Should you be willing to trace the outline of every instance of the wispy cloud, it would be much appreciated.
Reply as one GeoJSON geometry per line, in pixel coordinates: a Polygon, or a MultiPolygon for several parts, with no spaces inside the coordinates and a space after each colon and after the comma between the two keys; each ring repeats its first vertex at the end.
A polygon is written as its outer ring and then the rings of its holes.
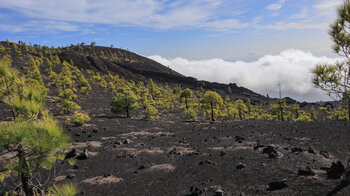
{"type": "Polygon", "coordinates": [[[58,31],[66,31],[70,32],[73,31],[77,31],[79,30],[79,26],[71,23],[62,21],[44,20],[31,20],[23,23],[15,24],[0,24],[0,29],[1,31],[11,33],[15,33],[27,31],[37,32],[46,33],[54,33],[58,31]]]}
{"type": "Polygon", "coordinates": [[[304,19],[308,17],[309,16],[308,9],[309,8],[304,7],[300,12],[295,14],[290,17],[290,19],[304,19]]]}
{"type": "Polygon", "coordinates": [[[287,1],[285,0],[278,0],[278,1],[274,3],[267,6],[266,9],[271,10],[278,10],[282,8],[284,3],[287,1]]]}
{"type": "MultiPolygon", "coordinates": [[[[259,18],[254,18],[250,17],[251,13],[248,12],[247,6],[242,6],[242,4],[234,4],[227,0],[193,0],[189,1],[185,0],[170,1],[166,0],[102,0],[98,1],[90,0],[30,0],[0,0],[0,8],[8,9],[27,17],[29,23],[34,23],[31,21],[42,21],[43,25],[38,24],[38,28],[42,28],[46,31],[49,29],[60,31],[74,31],[87,25],[106,24],[115,26],[148,28],[160,30],[179,29],[202,29],[218,31],[228,31],[236,29],[253,28],[261,28],[255,25],[260,22],[264,15],[259,18]],[[229,10],[226,5],[230,5],[229,10]]],[[[294,21],[287,23],[283,21],[281,8],[288,3],[286,0],[276,0],[273,4],[267,5],[267,9],[273,11],[273,15],[281,17],[279,22],[274,21],[274,24],[268,23],[267,25],[269,29],[281,30],[290,29],[318,29],[324,24],[319,22],[310,22],[310,24],[298,24],[294,21]]],[[[7,31],[14,32],[29,31],[31,24],[26,24],[20,19],[15,25],[5,24],[9,27],[7,31]]],[[[313,6],[314,9],[327,9],[332,6],[338,5],[341,0],[325,0],[313,6]]],[[[303,9],[300,13],[296,13],[289,19],[299,19],[307,17],[307,10],[303,9]]],[[[3,24],[1,29],[5,29],[3,24]]]]}
{"type": "Polygon", "coordinates": [[[278,22],[274,24],[264,25],[256,25],[256,28],[261,29],[282,30],[301,29],[318,29],[325,30],[329,28],[329,23],[315,23],[297,22],[278,22]]]}
{"type": "Polygon", "coordinates": [[[320,3],[314,5],[315,8],[323,10],[332,9],[333,9],[338,6],[342,4],[343,2],[343,0],[321,0],[320,3]]]}
{"type": "Polygon", "coordinates": [[[333,63],[340,59],[335,58],[321,57],[314,56],[310,53],[297,50],[287,50],[275,55],[266,55],[255,61],[250,62],[238,61],[231,62],[220,59],[194,60],[190,60],[180,57],[172,59],[164,58],[157,55],[153,56],[149,56],[149,58],[168,66],[176,71],[189,76],[195,77],[199,79],[215,82],[230,83],[237,83],[238,85],[246,87],[254,91],[265,95],[267,93],[271,96],[278,97],[278,91],[277,84],[282,83],[283,96],[288,96],[301,101],[305,100],[310,101],[329,100],[325,93],[313,86],[312,81],[313,76],[311,72],[315,65],[321,63],[333,63]]]}

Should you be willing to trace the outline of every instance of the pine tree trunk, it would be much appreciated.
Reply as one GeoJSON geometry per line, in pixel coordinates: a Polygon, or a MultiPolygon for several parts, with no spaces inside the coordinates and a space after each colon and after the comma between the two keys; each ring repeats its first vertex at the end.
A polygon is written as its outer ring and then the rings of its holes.
{"type": "Polygon", "coordinates": [[[212,121],[215,121],[214,117],[213,104],[214,103],[210,102],[211,106],[211,117],[212,121]]]}
{"type": "Polygon", "coordinates": [[[18,151],[19,165],[19,166],[21,169],[20,175],[23,188],[23,192],[24,191],[26,196],[34,196],[34,192],[33,188],[34,188],[30,181],[31,177],[29,173],[27,173],[28,171],[28,166],[26,162],[26,160],[23,155],[24,152],[21,149],[21,147],[19,147],[20,150],[18,151]]]}
{"type": "Polygon", "coordinates": [[[350,96],[349,94],[347,99],[348,101],[348,118],[349,116],[348,120],[350,121],[350,96]]]}
{"type": "MultiPolygon", "coordinates": [[[[6,87],[8,95],[10,96],[10,86],[9,85],[6,77],[4,77],[6,87]]],[[[13,108],[11,106],[11,111],[14,119],[16,119],[16,116],[13,108]]]]}
{"type": "Polygon", "coordinates": [[[185,101],[186,109],[188,109],[188,107],[187,96],[185,96],[185,101]]]}
{"type": "Polygon", "coordinates": [[[284,119],[283,116],[283,112],[281,100],[279,100],[280,110],[280,114],[281,120],[283,123],[284,119]]]}
{"type": "Polygon", "coordinates": [[[129,107],[127,106],[126,105],[127,118],[130,118],[129,111],[129,107]]]}

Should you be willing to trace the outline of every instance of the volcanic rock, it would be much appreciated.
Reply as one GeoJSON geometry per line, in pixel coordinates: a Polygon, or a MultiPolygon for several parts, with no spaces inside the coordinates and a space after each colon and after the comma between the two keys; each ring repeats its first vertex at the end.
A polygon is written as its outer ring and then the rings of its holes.
{"type": "Polygon", "coordinates": [[[209,165],[214,164],[216,163],[210,160],[203,160],[201,161],[197,164],[202,165],[209,165]]]}
{"type": "Polygon", "coordinates": [[[76,158],[79,160],[84,160],[89,158],[89,153],[87,149],[84,149],[83,152],[80,153],[76,158]]]}
{"type": "Polygon", "coordinates": [[[282,153],[277,150],[276,149],[273,145],[271,145],[263,149],[262,153],[264,154],[264,153],[268,154],[268,157],[271,158],[281,158],[283,157],[283,153],[282,153]]]}
{"type": "Polygon", "coordinates": [[[297,152],[302,152],[305,150],[303,148],[299,147],[295,147],[291,149],[292,151],[292,153],[297,152]]]}
{"type": "Polygon", "coordinates": [[[67,152],[65,156],[65,160],[71,158],[75,157],[80,154],[80,150],[75,148],[74,147],[71,151],[67,152]]]}
{"type": "Polygon", "coordinates": [[[280,190],[289,186],[285,183],[284,179],[283,181],[278,181],[270,182],[268,185],[268,186],[267,190],[270,191],[280,190]]]}
{"type": "Polygon", "coordinates": [[[308,150],[308,153],[315,154],[316,152],[311,146],[308,150]]]}
{"type": "Polygon", "coordinates": [[[239,163],[236,167],[236,169],[242,169],[246,167],[246,165],[242,163],[239,163]]]}
{"type": "Polygon", "coordinates": [[[342,165],[341,161],[337,161],[336,163],[333,162],[331,167],[327,172],[327,178],[338,179],[345,173],[345,169],[343,163],[342,165]]]}
{"type": "Polygon", "coordinates": [[[170,154],[181,155],[181,153],[175,148],[174,148],[168,153],[170,154]]]}
{"type": "Polygon", "coordinates": [[[315,174],[315,173],[311,168],[307,166],[305,169],[299,169],[298,171],[298,175],[301,176],[314,176],[315,174]]]}

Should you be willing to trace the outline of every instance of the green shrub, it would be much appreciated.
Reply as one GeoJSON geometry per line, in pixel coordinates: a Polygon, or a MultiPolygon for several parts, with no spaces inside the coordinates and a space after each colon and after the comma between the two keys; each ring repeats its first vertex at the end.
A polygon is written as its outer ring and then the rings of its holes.
{"type": "Polygon", "coordinates": [[[84,94],[88,94],[91,90],[92,89],[90,84],[89,83],[81,73],[81,75],[79,79],[78,88],[80,93],[84,94]]]}
{"type": "Polygon", "coordinates": [[[73,119],[67,119],[72,122],[77,126],[81,126],[86,122],[91,120],[89,116],[86,114],[75,111],[73,117],[73,119]]]}
{"type": "Polygon", "coordinates": [[[189,109],[185,109],[184,113],[185,111],[185,118],[188,119],[192,119],[196,117],[197,116],[197,112],[192,108],[187,108],[189,109]]]}
{"type": "Polygon", "coordinates": [[[0,53],[2,53],[7,49],[1,45],[0,46],[0,53]]]}
{"type": "Polygon", "coordinates": [[[152,118],[150,119],[154,118],[158,118],[157,113],[158,115],[158,110],[152,105],[148,104],[147,106],[146,104],[145,113],[145,117],[148,118],[152,118]]]}
{"type": "Polygon", "coordinates": [[[75,95],[72,89],[66,89],[64,90],[60,90],[58,96],[64,99],[71,100],[75,100],[77,97],[76,93],[75,95]]]}
{"type": "Polygon", "coordinates": [[[298,118],[294,119],[295,122],[310,122],[313,120],[310,118],[310,114],[305,112],[306,111],[301,110],[298,118]]]}
{"type": "Polygon", "coordinates": [[[79,189],[73,184],[61,184],[59,185],[53,185],[50,189],[49,187],[48,196],[74,196],[78,194],[79,193],[79,189]]]}
{"type": "Polygon", "coordinates": [[[67,113],[81,109],[81,107],[76,103],[75,102],[64,99],[61,100],[61,105],[60,107],[63,113],[67,113]]]}

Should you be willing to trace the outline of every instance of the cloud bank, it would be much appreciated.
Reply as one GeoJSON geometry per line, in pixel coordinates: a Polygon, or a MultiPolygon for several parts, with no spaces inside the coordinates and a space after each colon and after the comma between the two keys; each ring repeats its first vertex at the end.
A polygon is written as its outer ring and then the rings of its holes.
{"type": "Polygon", "coordinates": [[[323,91],[315,88],[312,83],[313,74],[311,72],[315,65],[321,63],[333,63],[342,59],[339,58],[318,57],[309,52],[291,49],[283,51],[276,55],[266,55],[255,61],[250,62],[240,61],[236,61],[232,62],[221,59],[191,60],[179,57],[172,59],[165,58],[158,55],[149,56],[148,58],[152,59],[164,65],[168,66],[176,71],[185,75],[194,77],[199,79],[213,82],[228,83],[237,83],[237,85],[242,86],[264,95],[269,94],[270,97],[278,97],[278,84],[281,83],[282,89],[282,96],[287,96],[300,101],[310,101],[331,100],[323,91]]]}

